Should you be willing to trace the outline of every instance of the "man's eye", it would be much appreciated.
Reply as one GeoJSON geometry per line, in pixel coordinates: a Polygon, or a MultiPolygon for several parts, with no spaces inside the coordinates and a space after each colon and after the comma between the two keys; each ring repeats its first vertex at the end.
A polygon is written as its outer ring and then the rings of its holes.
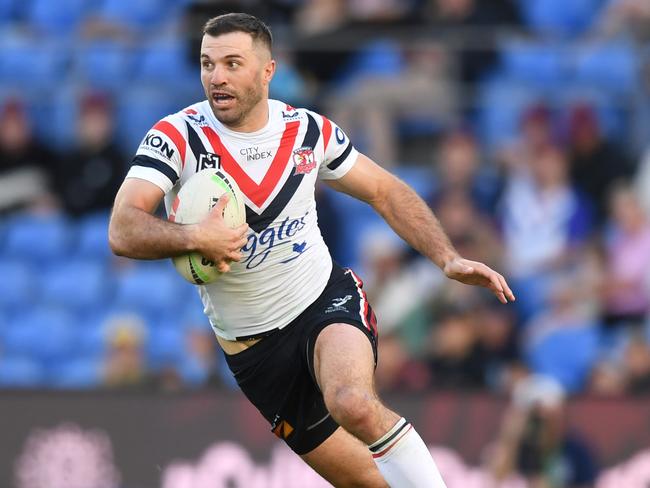
{"type": "Polygon", "coordinates": [[[235,61],[231,61],[227,63],[230,68],[235,68],[239,66],[239,62],[235,61]]]}
{"type": "Polygon", "coordinates": [[[212,63],[208,62],[203,62],[202,65],[203,68],[206,69],[210,69],[212,67],[212,63]]]}

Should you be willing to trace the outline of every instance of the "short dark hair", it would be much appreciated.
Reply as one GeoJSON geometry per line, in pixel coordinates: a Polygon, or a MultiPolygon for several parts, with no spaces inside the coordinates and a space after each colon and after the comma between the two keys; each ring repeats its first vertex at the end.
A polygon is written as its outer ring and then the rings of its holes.
{"type": "Polygon", "coordinates": [[[215,37],[232,32],[243,32],[249,34],[255,42],[262,42],[271,52],[272,46],[272,35],[268,26],[258,18],[252,15],[244,13],[228,13],[211,18],[207,21],[203,28],[203,34],[215,37]]]}

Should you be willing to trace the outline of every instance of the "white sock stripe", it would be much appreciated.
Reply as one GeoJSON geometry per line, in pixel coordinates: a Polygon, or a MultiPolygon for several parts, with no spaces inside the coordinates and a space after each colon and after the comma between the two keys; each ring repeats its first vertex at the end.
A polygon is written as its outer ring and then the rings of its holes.
{"type": "Polygon", "coordinates": [[[398,421],[387,433],[375,442],[368,446],[370,451],[375,452],[379,451],[387,444],[397,436],[409,423],[402,417],[398,421]]]}
{"type": "Polygon", "coordinates": [[[403,439],[413,430],[411,424],[406,424],[397,434],[395,438],[391,439],[390,442],[383,446],[382,450],[371,454],[374,459],[384,459],[387,454],[392,451],[393,448],[402,442],[403,439]]]}

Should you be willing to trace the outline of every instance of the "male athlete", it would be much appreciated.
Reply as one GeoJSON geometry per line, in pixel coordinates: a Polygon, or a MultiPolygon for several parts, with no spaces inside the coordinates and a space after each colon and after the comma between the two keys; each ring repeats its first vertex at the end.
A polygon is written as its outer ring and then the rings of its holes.
{"type": "Polygon", "coordinates": [[[450,279],[490,288],[503,303],[515,299],[503,277],[483,264],[463,259],[457,254],[429,208],[408,186],[355,150],[343,131],[324,116],[268,99],[268,88],[276,67],[271,55],[271,32],[259,19],[246,14],[226,14],[207,21],[200,51],[201,78],[207,99],[159,121],[143,139],[129,172],[116,197],[109,232],[111,247],[116,254],[141,259],[160,259],[196,251],[216,263],[224,275],[214,283],[198,287],[205,309],[239,387],[272,425],[271,430],[329,482],[338,487],[399,487],[436,488],[445,486],[423,440],[406,420],[383,405],[376,394],[372,380],[377,357],[376,319],[356,274],[333,263],[317,225],[314,191],[317,176],[334,188],[369,203],[409,244],[436,263],[450,279]],[[197,170],[220,166],[235,179],[246,197],[247,223],[233,230],[225,225],[222,215],[228,197],[222,197],[206,219],[194,225],[179,225],[151,215],[164,197],[168,213],[180,186],[197,170]]]}

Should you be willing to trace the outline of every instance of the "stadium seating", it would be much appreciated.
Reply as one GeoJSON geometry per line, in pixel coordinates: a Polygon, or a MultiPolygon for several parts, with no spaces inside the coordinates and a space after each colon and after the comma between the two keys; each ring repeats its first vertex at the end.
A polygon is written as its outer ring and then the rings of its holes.
{"type": "Polygon", "coordinates": [[[60,262],[48,268],[39,281],[42,302],[46,304],[63,306],[67,309],[80,313],[98,309],[111,296],[108,292],[111,287],[111,276],[107,274],[106,267],[97,261],[89,260],[69,260],[64,262],[60,262]]]}
{"type": "Polygon", "coordinates": [[[525,84],[502,77],[495,77],[479,88],[476,123],[481,141],[489,147],[496,148],[507,142],[511,142],[517,134],[523,112],[528,107],[538,102],[542,97],[540,90],[533,90],[525,84]]]}
{"type": "Polygon", "coordinates": [[[21,93],[25,94],[25,90],[37,91],[55,88],[55,84],[59,83],[67,78],[67,64],[69,60],[69,53],[64,42],[58,41],[53,39],[48,42],[38,42],[27,35],[4,32],[2,39],[2,49],[0,49],[0,86],[19,88],[21,93]]]}
{"type": "Polygon", "coordinates": [[[136,265],[116,275],[115,305],[126,310],[132,310],[151,318],[154,322],[159,318],[174,316],[182,302],[185,290],[178,285],[182,283],[168,260],[158,263],[150,263],[146,265],[136,265]]]}
{"type": "Polygon", "coordinates": [[[138,56],[138,62],[134,74],[134,82],[145,85],[149,84],[168,91],[172,90],[180,96],[188,92],[192,93],[188,98],[194,98],[196,102],[202,95],[201,86],[199,80],[200,76],[198,58],[192,63],[189,59],[188,43],[176,37],[164,36],[156,36],[145,43],[137,50],[138,56]]]}
{"type": "Polygon", "coordinates": [[[635,53],[633,46],[627,43],[617,42],[611,43],[594,43],[580,46],[575,50],[574,71],[575,80],[583,85],[594,86],[612,94],[628,95],[634,92],[638,84],[639,74],[639,60],[635,53]]]}
{"type": "Polygon", "coordinates": [[[49,366],[66,357],[75,351],[75,344],[76,336],[74,328],[74,318],[67,312],[57,307],[55,308],[42,306],[15,314],[9,321],[4,336],[4,345],[7,355],[28,356],[37,360],[44,366],[49,366]]]}
{"type": "Polygon", "coordinates": [[[45,368],[41,365],[33,358],[29,356],[5,356],[0,358],[0,387],[5,388],[31,388],[43,386],[45,384],[46,374],[45,368]]]}
{"type": "Polygon", "coordinates": [[[91,8],[94,2],[89,2],[85,0],[59,0],[55,1],[47,0],[33,0],[26,2],[29,6],[27,14],[27,19],[30,25],[43,33],[64,36],[74,34],[88,14],[92,13],[91,8]]]}
{"type": "Polygon", "coordinates": [[[117,91],[121,89],[130,81],[135,65],[135,59],[133,50],[123,42],[104,40],[100,40],[83,44],[74,50],[74,73],[76,78],[86,84],[95,88],[117,91]]]}
{"type": "MultiPolygon", "coordinates": [[[[130,155],[134,154],[143,137],[155,123],[166,115],[177,112],[187,100],[174,100],[169,96],[167,91],[148,84],[141,84],[132,86],[120,92],[117,109],[117,135],[126,153],[130,155]]],[[[201,86],[197,84],[198,94],[201,86]]]]}
{"type": "Polygon", "coordinates": [[[42,264],[58,259],[65,259],[71,245],[72,233],[68,220],[60,214],[25,214],[23,215],[16,215],[9,219],[5,228],[6,240],[4,247],[4,253],[7,257],[29,261],[33,265],[42,264]]]}
{"type": "Polygon", "coordinates": [[[74,358],[63,363],[53,370],[47,385],[57,388],[78,390],[83,389],[95,388],[102,385],[102,377],[103,369],[102,364],[97,358],[81,359],[74,358]]]}
{"type": "Polygon", "coordinates": [[[17,0],[0,0],[0,27],[7,25],[18,20],[17,9],[17,0]]]}
{"type": "MultiPolygon", "coordinates": [[[[191,326],[210,328],[195,288],[179,279],[168,260],[150,263],[113,258],[107,243],[108,213],[72,220],[60,215],[12,215],[0,221],[0,387],[51,386],[61,388],[88,388],[101,384],[101,363],[109,346],[109,319],[125,312],[137,312],[147,326],[146,358],[155,369],[172,364],[190,386],[205,382],[206,370],[185,354],[185,334],[191,326]]],[[[132,154],[149,128],[159,119],[203,97],[196,66],[187,58],[186,45],[174,31],[189,0],[0,0],[0,100],[17,93],[25,97],[39,138],[57,149],[68,149],[74,138],[79,96],[89,88],[103,89],[115,96],[118,137],[127,154],[132,154]],[[135,43],[117,37],[82,40],[78,31],[90,17],[109,22],[134,36],[135,43]]],[[[517,135],[522,111],[541,99],[553,108],[566,109],[579,102],[593,105],[607,134],[622,140],[628,134],[626,104],[639,87],[640,59],[638,47],[621,41],[581,42],[578,37],[597,17],[606,0],[517,0],[531,36],[503,39],[498,46],[501,61],[494,74],[479,85],[476,125],[480,139],[492,150],[517,135]]],[[[593,328],[576,328],[554,332],[530,347],[525,356],[535,371],[556,376],[571,391],[578,390],[598,350],[599,339],[593,328]]],[[[381,39],[367,44],[342,67],[337,79],[338,89],[366,77],[396,77],[406,67],[401,46],[381,39]]],[[[347,218],[341,220],[344,246],[340,264],[358,266],[363,252],[360,234],[383,223],[370,206],[338,193],[332,193],[333,206],[347,218]]],[[[271,88],[271,95],[300,104],[309,102],[305,81],[294,67],[281,60],[271,88]]],[[[424,197],[430,193],[434,182],[427,169],[398,169],[397,173],[424,197]]],[[[398,122],[402,136],[434,135],[439,128],[430,119],[406,118],[398,122]]],[[[527,304],[523,292],[518,306],[527,304]]]]}
{"type": "Polygon", "coordinates": [[[131,28],[140,35],[144,32],[148,32],[160,30],[164,23],[169,21],[178,19],[182,9],[188,3],[188,0],[139,0],[135,2],[131,0],[103,0],[97,12],[98,18],[106,22],[110,22],[131,28]]]}
{"type": "Polygon", "coordinates": [[[573,35],[581,33],[592,24],[604,0],[573,0],[569,1],[563,0],[517,0],[523,17],[528,26],[540,34],[550,34],[573,35]]]}
{"type": "Polygon", "coordinates": [[[150,365],[155,371],[165,366],[181,364],[186,348],[186,343],[183,330],[179,327],[177,322],[172,321],[150,328],[147,343],[147,357],[150,365]]]}
{"type": "Polygon", "coordinates": [[[83,217],[77,224],[78,232],[78,236],[74,250],[74,254],[82,258],[93,259],[102,262],[107,262],[112,253],[108,244],[108,231],[109,217],[108,213],[98,213],[83,217]]]}
{"type": "Polygon", "coordinates": [[[501,71],[504,76],[513,81],[529,83],[538,88],[556,89],[566,79],[566,45],[548,42],[522,41],[518,39],[506,41],[501,48],[501,71]]]}
{"type": "Polygon", "coordinates": [[[29,307],[37,301],[36,290],[38,282],[36,272],[31,268],[27,262],[19,259],[15,259],[0,257],[0,292],[0,309],[8,315],[29,307]]]}

